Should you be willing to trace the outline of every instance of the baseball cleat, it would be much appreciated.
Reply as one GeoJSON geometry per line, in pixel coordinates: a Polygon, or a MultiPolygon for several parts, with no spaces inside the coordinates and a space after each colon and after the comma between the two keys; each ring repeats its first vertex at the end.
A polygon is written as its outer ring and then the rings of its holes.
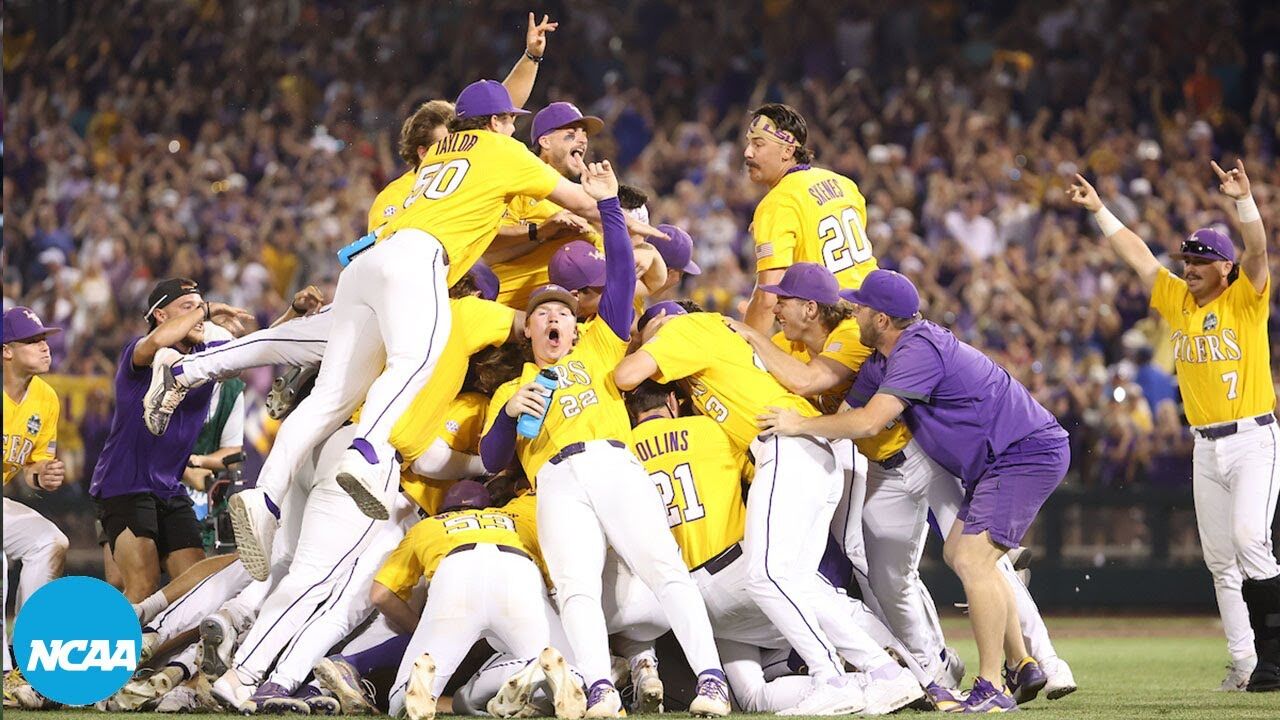
{"type": "Polygon", "coordinates": [[[584,717],[589,718],[614,718],[623,716],[623,711],[621,697],[613,684],[608,680],[602,680],[595,681],[587,693],[587,705],[584,717]]]}
{"type": "Polygon", "coordinates": [[[209,678],[217,678],[224,674],[229,668],[237,635],[234,623],[225,611],[220,610],[204,619],[199,625],[199,634],[202,645],[200,664],[200,671],[209,678]]]}
{"type": "Polygon", "coordinates": [[[647,657],[637,662],[635,666],[630,669],[632,686],[635,694],[635,711],[639,714],[663,713],[664,687],[659,675],[656,663],[651,659],[647,657]]]}
{"type": "Polygon", "coordinates": [[[1256,666],[1256,660],[1252,659],[1244,661],[1233,661],[1228,667],[1228,673],[1220,685],[1216,690],[1222,692],[1240,692],[1246,689],[1251,674],[1256,666]]]}
{"type": "Polygon", "coordinates": [[[537,659],[531,659],[518,671],[505,681],[495,696],[488,702],[486,707],[490,715],[503,718],[516,717],[529,702],[535,686],[543,679],[543,671],[537,659]]]}
{"type": "Polygon", "coordinates": [[[695,717],[722,717],[730,714],[729,690],[727,682],[722,671],[718,670],[705,671],[698,676],[697,693],[690,706],[689,713],[695,717]]]}
{"type": "MultiPolygon", "coordinates": [[[[4,677],[4,707],[9,709],[32,710],[44,709],[46,701],[26,680],[17,668],[12,668],[4,677]]],[[[8,652],[7,647],[3,651],[8,652]]]]}
{"type": "Polygon", "coordinates": [[[1247,692],[1271,692],[1280,691],[1280,665],[1262,659],[1256,666],[1251,675],[1246,688],[1247,692]]]}
{"type": "Polygon", "coordinates": [[[1049,700],[1059,699],[1076,691],[1077,685],[1072,672],[1067,663],[1059,658],[1055,658],[1045,663],[1042,668],[1049,679],[1044,688],[1046,696],[1049,700]]]}
{"type": "MultiPolygon", "coordinates": [[[[384,520],[389,518],[389,510],[381,495],[381,491],[374,489],[371,477],[378,469],[376,454],[371,462],[361,450],[353,447],[347,449],[340,458],[336,472],[336,483],[355,501],[361,512],[371,519],[384,520]]],[[[362,439],[357,438],[356,443],[364,443],[362,439]]]]}
{"type": "Polygon", "coordinates": [[[211,684],[211,694],[218,703],[228,709],[246,714],[252,713],[255,708],[251,700],[254,695],[254,688],[242,682],[235,670],[231,668],[211,684]]]}
{"type": "Polygon", "coordinates": [[[253,714],[309,714],[309,709],[304,701],[295,699],[285,687],[277,683],[271,682],[265,682],[259,686],[249,701],[253,714]]]}
{"type": "Polygon", "coordinates": [[[437,700],[433,688],[435,680],[436,664],[429,654],[424,653],[415,661],[409,676],[408,685],[405,696],[405,713],[409,720],[433,720],[436,714],[437,706],[437,700]]]}
{"type": "Polygon", "coordinates": [[[913,675],[905,668],[897,667],[894,677],[883,679],[878,679],[868,676],[863,689],[865,704],[862,713],[870,715],[881,715],[888,714],[907,706],[923,697],[923,691],[913,675]]]}
{"type": "Polygon", "coordinates": [[[338,715],[341,711],[341,703],[334,697],[313,684],[305,684],[294,693],[294,697],[303,700],[309,709],[311,715],[338,715]]]}
{"type": "Polygon", "coordinates": [[[1048,678],[1037,662],[1032,657],[1026,657],[1014,668],[1006,666],[1004,670],[1004,679],[1010,695],[1019,706],[1034,700],[1040,691],[1047,684],[1048,678]]]}
{"type": "Polygon", "coordinates": [[[925,688],[925,695],[928,700],[936,710],[944,712],[952,712],[954,708],[960,705],[962,700],[953,689],[948,688],[936,683],[932,683],[925,688]]]}
{"type": "Polygon", "coordinates": [[[139,663],[143,664],[150,660],[161,644],[159,632],[144,629],[139,654],[139,663]]]}
{"type": "Polygon", "coordinates": [[[283,420],[311,390],[320,369],[316,367],[293,367],[274,380],[265,402],[269,416],[276,420],[283,420]]]}
{"type": "Polygon", "coordinates": [[[547,683],[553,700],[556,717],[571,720],[577,720],[584,717],[587,709],[587,697],[581,681],[571,670],[560,652],[551,646],[541,652],[538,659],[538,664],[547,683]]]}
{"type": "Polygon", "coordinates": [[[339,701],[344,715],[377,715],[378,711],[374,704],[371,693],[366,691],[363,679],[355,669],[339,654],[320,660],[312,671],[324,689],[332,693],[339,701]]]}
{"type": "Polygon", "coordinates": [[[777,714],[792,716],[817,715],[824,716],[853,714],[861,712],[866,704],[863,689],[864,681],[851,673],[822,682],[816,680],[810,690],[796,706],[782,711],[777,714]]]}
{"type": "Polygon", "coordinates": [[[195,690],[185,685],[179,685],[161,698],[155,709],[159,713],[190,713],[203,711],[199,698],[195,690]]]}
{"type": "Polygon", "coordinates": [[[266,492],[259,488],[250,488],[230,496],[228,504],[239,557],[246,570],[254,580],[265,581],[269,577],[273,539],[278,525],[278,520],[268,507],[266,492]]]}
{"type": "Polygon", "coordinates": [[[152,363],[152,379],[143,400],[144,421],[148,429],[153,435],[160,436],[164,434],[174,411],[185,397],[188,391],[187,387],[179,383],[173,372],[173,367],[183,355],[170,347],[157,350],[152,363]]]}
{"type": "Polygon", "coordinates": [[[997,688],[984,678],[978,677],[964,701],[947,712],[966,714],[995,713],[1017,711],[1018,707],[1012,696],[1002,690],[997,688]]]}
{"type": "Polygon", "coordinates": [[[965,672],[965,665],[959,654],[954,648],[945,647],[940,656],[941,662],[937,669],[934,680],[937,684],[946,688],[958,688],[963,680],[965,672]]]}

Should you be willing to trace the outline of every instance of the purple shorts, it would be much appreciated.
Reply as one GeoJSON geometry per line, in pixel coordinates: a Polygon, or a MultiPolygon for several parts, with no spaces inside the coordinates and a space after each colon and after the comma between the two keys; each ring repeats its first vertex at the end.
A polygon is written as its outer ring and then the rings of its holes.
{"type": "Polygon", "coordinates": [[[979,534],[986,531],[994,543],[1007,548],[1017,547],[1046,499],[1064,479],[1070,462],[1069,439],[1065,433],[1036,433],[1021,440],[1006,449],[967,492],[957,516],[964,523],[963,534],[979,534]]]}

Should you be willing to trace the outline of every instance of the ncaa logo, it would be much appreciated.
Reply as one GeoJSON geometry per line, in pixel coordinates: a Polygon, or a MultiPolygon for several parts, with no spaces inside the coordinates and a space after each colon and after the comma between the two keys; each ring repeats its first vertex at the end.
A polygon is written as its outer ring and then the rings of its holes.
{"type": "Polygon", "coordinates": [[[131,605],[121,593],[103,581],[88,577],[70,576],[48,583],[31,596],[20,611],[14,628],[13,647],[19,668],[33,688],[50,699],[68,705],[88,705],[106,699],[120,690],[136,671],[141,643],[140,626],[131,605]]]}
{"type": "Polygon", "coordinates": [[[1213,312],[1209,312],[1205,317],[1203,323],[1203,332],[1211,332],[1218,327],[1219,321],[1218,316],[1213,312]]]}

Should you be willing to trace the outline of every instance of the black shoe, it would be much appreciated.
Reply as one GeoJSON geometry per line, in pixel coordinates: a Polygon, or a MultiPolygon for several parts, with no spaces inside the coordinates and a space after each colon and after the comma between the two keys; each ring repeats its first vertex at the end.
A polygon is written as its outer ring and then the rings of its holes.
{"type": "Polygon", "coordinates": [[[1269,662],[1260,661],[1252,674],[1246,688],[1247,692],[1269,692],[1280,691],[1280,666],[1269,662]]]}

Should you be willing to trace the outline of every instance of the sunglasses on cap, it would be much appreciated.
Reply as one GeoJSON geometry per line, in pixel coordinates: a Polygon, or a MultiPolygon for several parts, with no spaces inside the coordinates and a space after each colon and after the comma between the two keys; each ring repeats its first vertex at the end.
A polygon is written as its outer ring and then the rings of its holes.
{"type": "Polygon", "coordinates": [[[1192,238],[1188,238],[1181,243],[1180,254],[1187,256],[1194,256],[1206,259],[1210,257],[1215,257],[1221,260],[1230,262],[1232,260],[1215,248],[1192,238]]]}

